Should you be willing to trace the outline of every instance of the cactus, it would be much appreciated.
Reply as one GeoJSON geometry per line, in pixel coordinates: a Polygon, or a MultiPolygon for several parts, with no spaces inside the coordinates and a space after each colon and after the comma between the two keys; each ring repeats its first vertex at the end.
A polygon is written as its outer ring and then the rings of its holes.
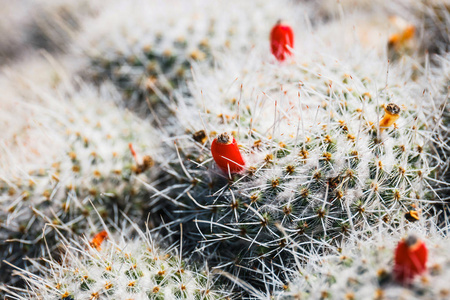
{"type": "Polygon", "coordinates": [[[409,232],[419,233],[423,242],[429,250],[429,260],[426,266],[427,270],[423,273],[418,275],[410,282],[406,284],[395,280],[396,267],[395,262],[396,258],[395,252],[403,242],[402,238],[408,236],[403,233],[388,234],[382,229],[369,238],[353,237],[339,248],[335,248],[333,253],[325,257],[316,257],[317,260],[290,273],[291,281],[285,284],[276,277],[273,281],[279,284],[279,290],[273,295],[277,299],[295,299],[299,298],[316,299],[397,299],[401,298],[416,299],[428,299],[432,298],[441,299],[447,298],[450,292],[444,278],[449,278],[448,268],[450,263],[450,258],[446,250],[449,245],[448,237],[443,237],[444,232],[431,229],[436,229],[435,225],[428,227],[414,225],[409,228],[409,232]]]}
{"type": "Polygon", "coordinates": [[[12,287],[6,290],[7,294],[16,299],[104,299],[112,298],[123,299],[223,299],[228,293],[224,290],[220,290],[215,285],[217,280],[202,266],[188,266],[179,254],[179,250],[173,245],[167,248],[162,246],[161,238],[137,229],[137,235],[132,238],[134,229],[139,227],[133,224],[118,234],[111,235],[99,245],[94,246],[85,239],[77,239],[65,244],[61,260],[49,259],[43,264],[38,260],[31,260],[31,265],[39,269],[42,275],[32,274],[24,269],[18,269],[19,273],[30,287],[26,290],[17,290],[12,287]]]}
{"type": "MultiPolygon", "coordinates": [[[[6,123],[4,128],[17,128],[13,133],[15,141],[2,150],[2,171],[0,183],[0,252],[3,258],[9,262],[21,264],[22,256],[38,256],[45,252],[45,239],[52,249],[56,248],[59,238],[53,234],[49,226],[45,227],[44,223],[50,223],[56,227],[67,223],[68,234],[78,234],[86,231],[87,226],[99,223],[98,217],[93,208],[92,203],[105,220],[109,219],[116,223],[121,219],[123,211],[131,218],[141,218],[148,213],[151,205],[148,201],[150,193],[140,180],[152,180],[157,172],[155,168],[151,168],[153,155],[157,154],[157,139],[153,129],[130,113],[124,112],[104,100],[105,95],[99,95],[90,85],[80,86],[78,90],[70,86],[46,89],[31,82],[14,84],[12,79],[7,90],[14,86],[20,91],[32,90],[32,92],[5,94],[4,103],[10,103],[18,106],[17,110],[23,110],[23,128],[15,125],[16,119],[6,123]],[[135,162],[129,148],[129,143],[133,143],[141,156],[140,161],[135,162]],[[27,130],[27,124],[37,124],[27,130]],[[25,158],[24,163],[18,164],[18,160],[25,158]],[[57,97],[50,97],[53,92],[57,97]],[[18,153],[23,150],[23,156],[18,153]]],[[[7,266],[2,265],[2,281],[8,278],[7,266]]]]}
{"type": "Polygon", "coordinates": [[[435,124],[425,116],[434,112],[433,107],[421,102],[423,96],[419,84],[406,81],[410,73],[400,66],[390,68],[388,82],[382,70],[387,65],[373,56],[369,65],[364,50],[355,48],[350,59],[337,60],[325,55],[313,59],[306,50],[289,64],[272,64],[256,55],[239,64],[234,56],[210,73],[195,73],[196,83],[191,92],[193,98],[178,98],[178,126],[184,133],[176,136],[176,151],[161,164],[167,167],[177,180],[183,179],[183,184],[166,189],[171,197],[180,199],[193,208],[182,215],[185,221],[193,218],[199,231],[198,235],[192,234],[191,238],[202,242],[200,248],[208,256],[208,248],[223,267],[236,264],[245,268],[253,267],[258,258],[266,258],[272,265],[288,266],[291,258],[283,253],[290,242],[278,231],[277,224],[283,225],[294,243],[302,244],[304,253],[298,255],[300,259],[307,259],[309,252],[326,243],[336,243],[351,232],[369,233],[375,225],[383,221],[397,228],[409,211],[420,211],[424,215],[433,214],[432,203],[438,200],[431,185],[438,158],[430,153],[430,135],[435,124]],[[239,145],[245,161],[245,170],[239,174],[229,174],[213,162],[209,148],[209,140],[226,131],[233,134],[239,145]]]}

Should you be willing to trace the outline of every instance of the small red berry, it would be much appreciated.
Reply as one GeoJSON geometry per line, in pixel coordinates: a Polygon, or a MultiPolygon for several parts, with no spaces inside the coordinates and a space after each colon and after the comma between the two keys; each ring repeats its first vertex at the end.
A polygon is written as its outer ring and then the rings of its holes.
{"type": "Polygon", "coordinates": [[[212,143],[211,148],[211,152],[214,159],[216,163],[222,171],[228,174],[228,172],[233,173],[237,173],[243,170],[245,164],[235,139],[233,136],[225,132],[219,135],[212,143]]]}
{"type": "Polygon", "coordinates": [[[294,46],[294,34],[292,29],[289,25],[280,23],[282,22],[278,21],[272,29],[270,34],[271,50],[272,54],[276,57],[278,61],[284,61],[287,55],[291,55],[291,50],[294,46]]]}
{"type": "Polygon", "coordinates": [[[428,256],[428,251],[426,246],[424,242],[414,236],[409,236],[401,241],[400,241],[396,248],[395,255],[394,275],[396,280],[403,283],[407,283],[411,281],[416,275],[423,273],[426,269],[426,264],[428,256]]]}

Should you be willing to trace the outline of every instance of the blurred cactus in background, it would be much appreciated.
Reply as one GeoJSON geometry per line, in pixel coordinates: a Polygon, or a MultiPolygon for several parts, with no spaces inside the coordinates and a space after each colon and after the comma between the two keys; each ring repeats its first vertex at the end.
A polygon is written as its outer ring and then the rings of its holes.
{"type": "MultiPolygon", "coordinates": [[[[265,40],[270,30],[259,25],[271,21],[275,23],[279,9],[278,4],[262,1],[243,2],[239,1],[232,1],[225,7],[204,0],[187,3],[181,1],[155,2],[135,0],[127,2],[118,2],[100,12],[100,15],[86,22],[74,42],[74,52],[89,58],[88,65],[80,70],[87,75],[95,82],[109,80],[122,92],[126,107],[134,109],[140,116],[148,115],[148,109],[156,110],[162,121],[173,109],[173,94],[186,92],[185,81],[191,78],[191,63],[200,61],[212,66],[216,52],[227,49],[239,55],[250,51],[258,41],[265,40]],[[133,18],[118,18],[122,14],[133,15],[133,18]]],[[[282,8],[291,19],[295,15],[286,8],[282,8]]]]}

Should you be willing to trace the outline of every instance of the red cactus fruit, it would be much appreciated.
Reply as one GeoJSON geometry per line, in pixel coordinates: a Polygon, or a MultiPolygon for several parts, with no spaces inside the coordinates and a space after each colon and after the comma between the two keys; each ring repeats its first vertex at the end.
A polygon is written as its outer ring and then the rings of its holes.
{"type": "Polygon", "coordinates": [[[243,170],[245,163],[243,159],[235,139],[233,136],[225,132],[217,136],[212,143],[211,148],[211,152],[214,159],[216,163],[222,171],[228,174],[228,172],[233,173],[237,173],[243,170]]]}
{"type": "Polygon", "coordinates": [[[407,283],[411,281],[416,275],[423,273],[426,269],[426,264],[428,256],[428,251],[425,243],[416,237],[411,235],[399,242],[396,249],[395,254],[394,276],[396,280],[402,283],[407,283]]]}
{"type": "Polygon", "coordinates": [[[292,29],[289,25],[281,23],[281,21],[278,21],[271,31],[270,36],[271,50],[272,54],[276,57],[278,61],[284,61],[288,55],[291,55],[291,49],[294,45],[294,34],[292,29]]]}

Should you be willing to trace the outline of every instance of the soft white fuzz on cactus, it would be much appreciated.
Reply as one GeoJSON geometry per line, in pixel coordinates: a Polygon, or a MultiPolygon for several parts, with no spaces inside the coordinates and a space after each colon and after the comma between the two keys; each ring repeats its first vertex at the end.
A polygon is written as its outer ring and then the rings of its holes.
{"type": "Polygon", "coordinates": [[[109,231],[103,231],[81,240],[77,239],[68,240],[61,236],[65,241],[58,259],[30,260],[31,265],[39,270],[41,275],[37,275],[24,269],[18,269],[15,275],[23,278],[28,286],[28,290],[11,287],[7,289],[10,299],[110,299],[222,299],[229,293],[219,290],[215,285],[217,280],[203,265],[187,266],[175,244],[166,248],[161,243],[161,238],[149,233],[139,230],[137,224],[133,224],[117,234],[110,235],[109,231]]]}
{"type": "Polygon", "coordinates": [[[324,50],[319,54],[313,50],[314,41],[302,36],[305,47],[299,46],[292,61],[284,64],[271,63],[264,55],[248,55],[242,62],[232,54],[225,55],[213,71],[194,72],[195,78],[191,91],[193,98],[183,97],[178,98],[178,128],[188,133],[169,138],[175,141],[177,151],[163,163],[177,179],[182,178],[184,184],[165,190],[178,199],[185,199],[195,210],[184,212],[185,219],[195,219],[202,241],[201,251],[209,248],[223,259],[223,267],[234,262],[248,268],[261,256],[288,266],[289,262],[282,253],[290,241],[282,236],[276,226],[277,222],[285,227],[291,240],[304,245],[305,253],[296,253],[299,259],[307,259],[307,251],[315,251],[326,242],[335,243],[351,231],[370,232],[377,223],[384,222],[397,227],[404,219],[404,214],[412,210],[428,215],[433,209],[431,203],[440,201],[430,186],[438,159],[430,150],[435,123],[427,117],[436,113],[432,103],[427,103],[420,85],[410,80],[411,68],[403,65],[391,66],[384,60],[356,46],[350,54],[335,58],[332,53],[324,50]],[[239,144],[246,170],[234,175],[213,163],[209,146],[211,141],[222,132],[232,133],[239,144]]]}
{"type": "MultiPolygon", "coordinates": [[[[92,86],[79,82],[76,86],[66,82],[55,87],[38,84],[17,74],[6,81],[4,92],[0,97],[2,102],[13,108],[17,115],[23,117],[20,122],[9,116],[2,118],[3,128],[9,128],[4,134],[13,138],[4,141],[0,150],[1,179],[0,184],[0,252],[6,261],[20,261],[22,251],[30,256],[40,255],[45,249],[43,237],[50,231],[43,228],[46,222],[56,225],[66,223],[73,233],[77,234],[84,231],[87,225],[98,224],[98,218],[92,209],[91,200],[100,212],[103,218],[117,221],[123,210],[130,218],[142,217],[150,206],[149,193],[139,180],[154,180],[156,173],[152,157],[158,153],[158,139],[154,131],[147,123],[116,107],[109,100],[117,95],[111,89],[106,93],[97,91],[92,86]],[[130,142],[137,155],[135,159],[129,147],[130,142]]],[[[51,243],[50,248],[54,248],[57,244],[51,243]]]]}

